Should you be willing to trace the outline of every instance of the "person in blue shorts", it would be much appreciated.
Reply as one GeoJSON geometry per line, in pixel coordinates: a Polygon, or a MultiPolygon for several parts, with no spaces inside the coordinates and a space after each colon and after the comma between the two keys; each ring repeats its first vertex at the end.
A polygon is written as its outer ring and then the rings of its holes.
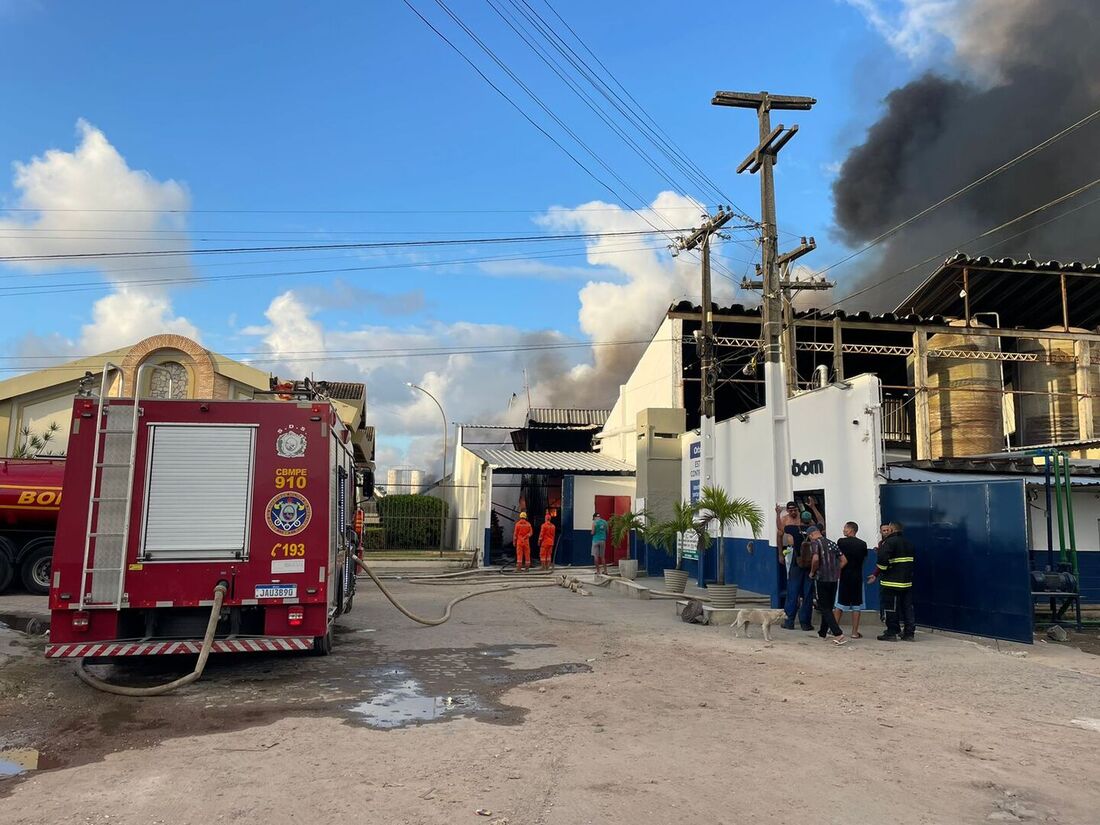
{"type": "Polygon", "coordinates": [[[592,538],[592,556],[597,573],[607,573],[606,556],[606,546],[608,527],[608,523],[597,511],[593,516],[591,532],[592,538]]]}
{"type": "Polygon", "coordinates": [[[835,608],[836,619],[839,624],[843,614],[847,613],[851,614],[852,631],[850,636],[856,639],[863,638],[859,631],[861,612],[865,609],[863,568],[868,554],[867,544],[857,537],[858,525],[850,520],[844,525],[842,538],[837,541],[837,545],[847,561],[841,572],[835,608]]]}

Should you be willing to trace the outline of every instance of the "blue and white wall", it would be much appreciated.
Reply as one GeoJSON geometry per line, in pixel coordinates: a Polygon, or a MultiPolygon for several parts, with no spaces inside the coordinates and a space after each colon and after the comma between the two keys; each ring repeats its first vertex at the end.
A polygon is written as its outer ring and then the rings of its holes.
{"type": "MultiPolygon", "coordinates": [[[[1080,588],[1083,602],[1100,603],[1100,485],[1089,488],[1076,487],[1073,491],[1074,526],[1080,576],[1080,588]]],[[[1046,505],[1043,484],[1029,485],[1029,520],[1031,536],[1031,545],[1036,554],[1036,562],[1041,567],[1045,566],[1047,549],[1046,522],[1046,505]]],[[[1053,535],[1056,559],[1058,554],[1059,542],[1055,509],[1053,535]]]]}
{"type": "MultiPolygon", "coordinates": [[[[862,375],[850,380],[846,385],[832,385],[795,396],[788,402],[792,459],[810,473],[794,478],[794,489],[823,489],[825,493],[825,517],[830,538],[837,538],[845,521],[858,522],[861,537],[873,546],[878,538],[880,471],[882,464],[880,381],[875,375],[862,375]]],[[[754,538],[747,526],[732,527],[725,543],[727,579],[748,590],[777,596],[779,586],[773,493],[772,426],[767,410],[762,408],[749,413],[744,421],[736,418],[718,423],[715,429],[714,484],[725,489],[732,496],[749,498],[759,506],[765,517],[764,535],[754,538]]],[[[689,501],[701,486],[713,483],[701,477],[701,436],[691,431],[682,437],[683,469],[682,496],[689,501]]],[[[714,578],[715,554],[711,552],[709,578],[714,578]]],[[[697,572],[693,561],[684,565],[693,573],[697,572]]]]}

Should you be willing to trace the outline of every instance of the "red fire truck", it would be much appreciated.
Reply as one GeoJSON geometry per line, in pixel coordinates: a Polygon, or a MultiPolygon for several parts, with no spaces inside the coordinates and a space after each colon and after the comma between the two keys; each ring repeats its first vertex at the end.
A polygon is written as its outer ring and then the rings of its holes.
{"type": "Polygon", "coordinates": [[[0,458],[0,592],[9,586],[17,571],[24,587],[34,594],[48,593],[51,557],[58,514],[62,500],[62,485],[65,460],[0,458]]]}
{"type": "Polygon", "coordinates": [[[166,400],[106,398],[106,382],[101,396],[75,399],[64,479],[65,496],[58,521],[50,590],[51,624],[48,657],[101,657],[198,653],[219,585],[225,590],[211,652],[313,651],[324,656],[331,650],[333,619],[351,608],[355,584],[353,555],[358,547],[353,529],[356,489],[350,435],[331,403],[306,382],[271,395],[271,401],[166,400]]]}

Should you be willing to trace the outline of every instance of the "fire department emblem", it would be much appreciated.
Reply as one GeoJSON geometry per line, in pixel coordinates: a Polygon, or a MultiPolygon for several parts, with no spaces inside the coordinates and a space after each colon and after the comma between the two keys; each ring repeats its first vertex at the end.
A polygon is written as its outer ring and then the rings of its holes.
{"type": "Polygon", "coordinates": [[[306,498],[297,492],[283,492],[272,498],[268,505],[266,518],[268,526],[276,535],[287,536],[293,536],[302,532],[309,524],[312,512],[310,504],[306,498]]]}
{"type": "Polygon", "coordinates": [[[278,456],[285,458],[299,458],[305,456],[307,445],[307,440],[304,426],[297,430],[292,425],[286,429],[279,428],[276,443],[276,449],[278,456]]]}

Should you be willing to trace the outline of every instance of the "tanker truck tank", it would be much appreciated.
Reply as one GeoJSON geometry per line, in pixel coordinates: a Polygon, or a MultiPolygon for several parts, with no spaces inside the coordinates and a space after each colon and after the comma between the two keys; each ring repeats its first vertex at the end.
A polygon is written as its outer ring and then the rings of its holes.
{"type": "Polygon", "coordinates": [[[65,461],[57,459],[30,459],[0,458],[0,592],[9,586],[17,571],[24,587],[33,594],[46,594],[49,588],[54,536],[61,503],[65,461]]]}

